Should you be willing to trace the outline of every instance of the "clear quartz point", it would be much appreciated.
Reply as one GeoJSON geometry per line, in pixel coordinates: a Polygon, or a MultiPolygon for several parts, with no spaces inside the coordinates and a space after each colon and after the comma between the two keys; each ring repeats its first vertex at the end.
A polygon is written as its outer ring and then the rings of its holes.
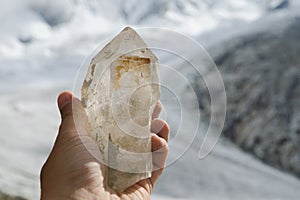
{"type": "Polygon", "coordinates": [[[108,186],[118,192],[122,192],[127,188],[140,180],[150,177],[152,169],[151,140],[151,134],[150,129],[151,117],[154,107],[160,96],[160,91],[158,73],[158,60],[142,39],[132,28],[127,27],[110,42],[93,58],[91,62],[81,90],[82,102],[86,110],[89,119],[90,127],[89,134],[97,142],[101,155],[100,160],[105,166],[105,179],[108,186]]]}

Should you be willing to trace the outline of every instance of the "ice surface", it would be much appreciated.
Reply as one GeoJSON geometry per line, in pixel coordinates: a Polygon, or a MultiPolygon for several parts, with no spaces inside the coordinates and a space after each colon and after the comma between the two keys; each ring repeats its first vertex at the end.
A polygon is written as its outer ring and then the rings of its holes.
{"type": "Polygon", "coordinates": [[[133,29],[127,27],[108,44],[92,59],[89,70],[82,87],[82,101],[86,109],[89,119],[91,127],[89,133],[97,142],[101,155],[100,161],[107,166],[107,180],[109,186],[119,192],[121,192],[129,186],[143,179],[150,177],[152,168],[151,143],[151,134],[150,130],[151,114],[154,107],[159,98],[160,93],[158,84],[153,84],[158,82],[157,59],[140,37],[133,29]]]}

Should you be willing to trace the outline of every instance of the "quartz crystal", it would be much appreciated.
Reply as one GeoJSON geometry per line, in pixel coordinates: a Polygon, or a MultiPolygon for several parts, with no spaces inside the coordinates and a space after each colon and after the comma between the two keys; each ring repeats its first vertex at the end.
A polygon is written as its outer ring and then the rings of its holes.
{"type": "Polygon", "coordinates": [[[151,140],[150,124],[151,122],[151,115],[160,95],[158,72],[157,68],[158,64],[157,59],[139,35],[131,28],[127,27],[100,51],[92,60],[82,87],[82,102],[86,110],[89,119],[90,127],[89,134],[96,142],[100,151],[101,155],[100,161],[105,164],[105,179],[108,186],[118,192],[122,192],[127,188],[140,180],[150,177],[152,169],[151,140]]]}

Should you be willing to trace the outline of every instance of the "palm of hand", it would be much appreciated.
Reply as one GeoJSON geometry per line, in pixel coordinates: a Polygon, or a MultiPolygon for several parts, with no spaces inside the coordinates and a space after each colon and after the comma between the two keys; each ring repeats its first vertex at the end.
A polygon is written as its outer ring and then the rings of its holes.
{"type": "Polygon", "coordinates": [[[42,199],[125,199],[150,199],[150,195],[154,185],[162,172],[167,153],[167,144],[169,129],[166,123],[161,120],[156,119],[161,109],[160,105],[157,106],[153,114],[152,131],[158,134],[152,134],[152,151],[163,150],[157,154],[153,154],[153,164],[160,169],[152,172],[152,177],[142,180],[128,188],[122,194],[118,194],[105,184],[105,167],[88,151],[93,150],[93,155],[99,151],[96,144],[86,133],[86,115],[82,106],[79,100],[73,98],[73,102],[61,108],[62,118],[62,122],[59,133],[52,151],[42,169],[41,174],[42,199]],[[74,125],[74,115],[80,117],[82,123],[74,125]]]}

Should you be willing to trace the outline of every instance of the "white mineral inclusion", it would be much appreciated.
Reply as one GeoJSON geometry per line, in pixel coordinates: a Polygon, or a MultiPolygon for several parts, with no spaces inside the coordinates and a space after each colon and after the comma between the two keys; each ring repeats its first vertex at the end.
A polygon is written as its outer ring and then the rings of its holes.
{"type": "Polygon", "coordinates": [[[92,60],[82,87],[82,101],[86,109],[90,124],[89,135],[97,142],[101,155],[100,161],[106,165],[105,176],[108,186],[119,192],[123,191],[140,180],[150,177],[152,169],[151,140],[150,124],[151,122],[151,115],[160,95],[158,72],[157,68],[158,64],[157,59],[139,35],[131,28],[127,27],[100,51],[92,60]]]}

